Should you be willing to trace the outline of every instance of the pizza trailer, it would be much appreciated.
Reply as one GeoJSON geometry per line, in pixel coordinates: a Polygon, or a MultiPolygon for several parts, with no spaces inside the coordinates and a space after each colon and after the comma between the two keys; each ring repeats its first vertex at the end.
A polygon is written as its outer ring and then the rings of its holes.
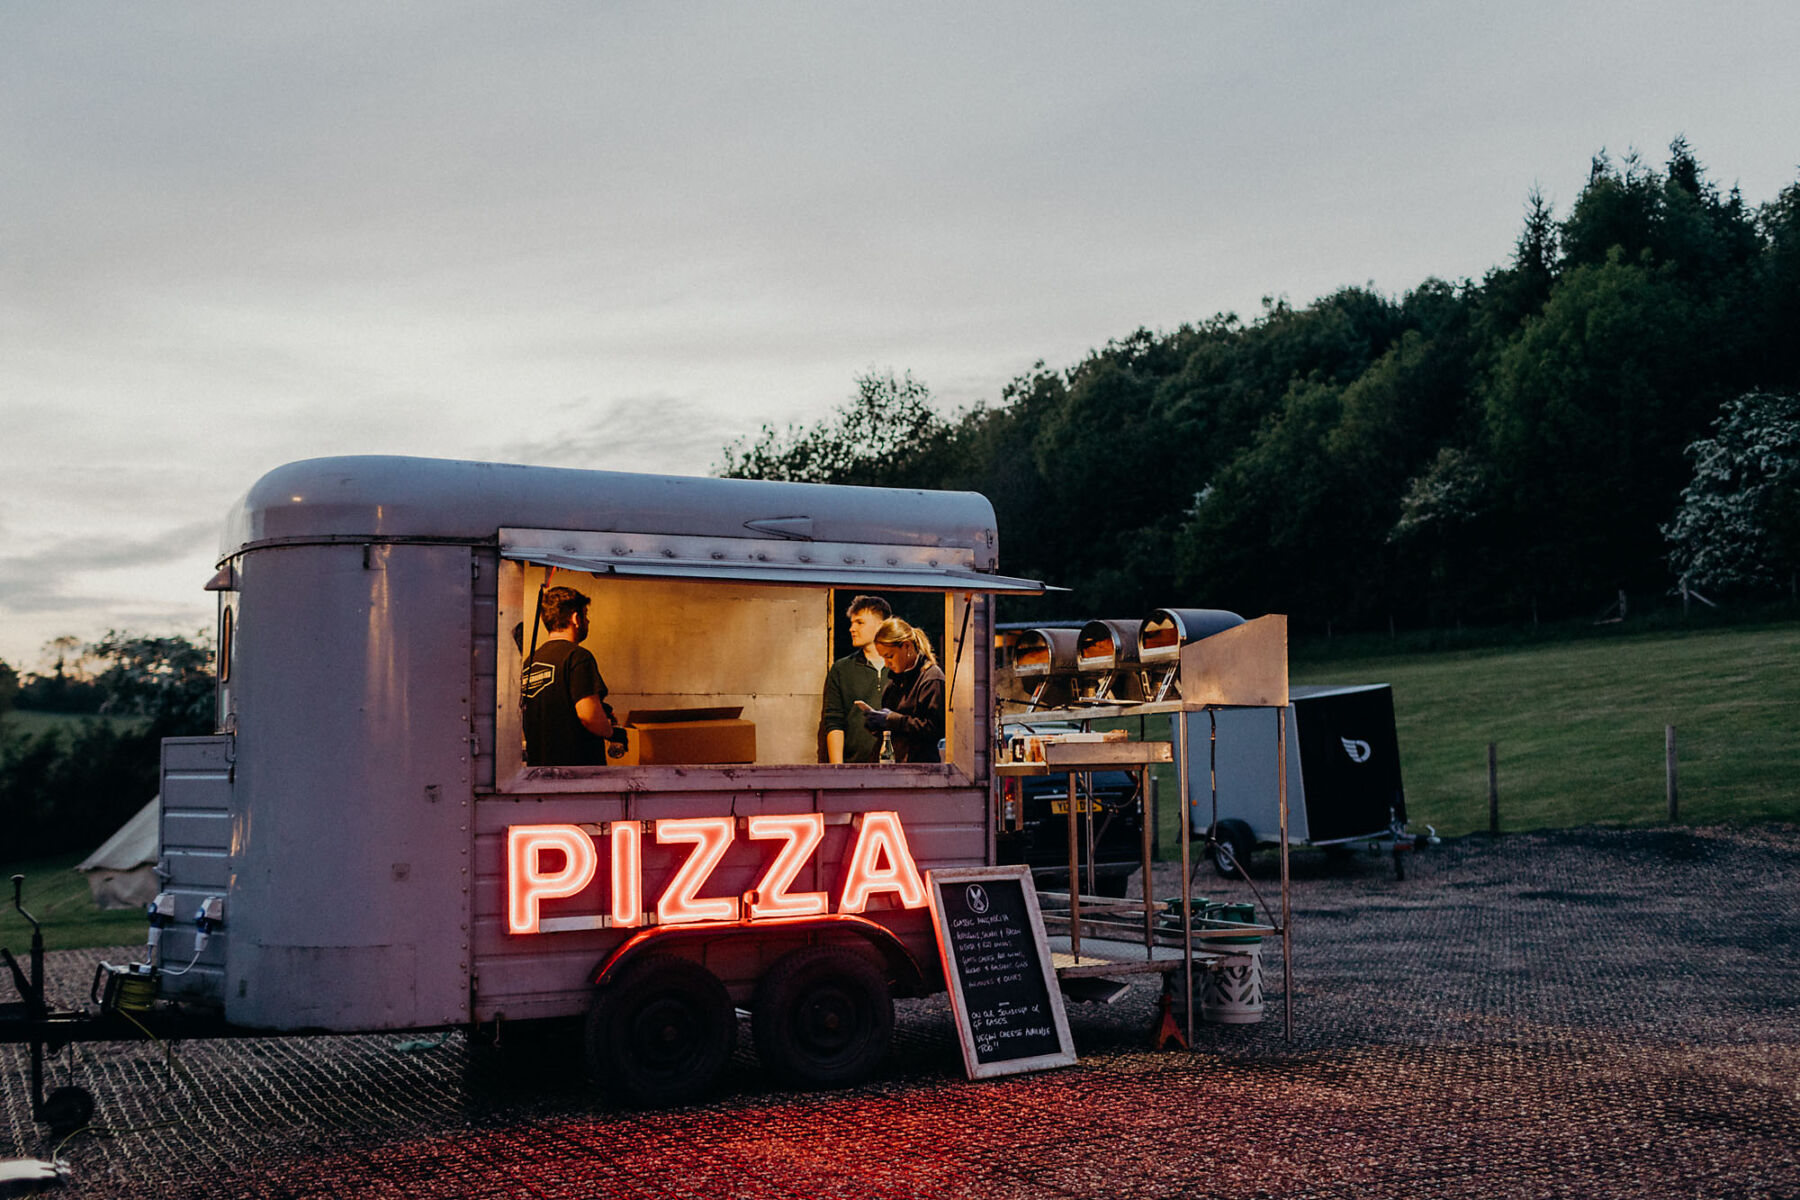
{"type": "Polygon", "coordinates": [[[34,939],[30,977],[5,954],[22,1001],[1,1014],[0,1041],[33,1041],[33,1107],[40,1105],[42,1046],[101,1038],[470,1028],[491,1036],[509,1023],[584,1018],[587,1062],[596,1080],[636,1102],[674,1103],[703,1093],[730,1055],[740,1007],[749,1009],[759,1058],[788,1082],[828,1087],[865,1077],[888,1048],[894,996],[928,995],[946,986],[925,878],[994,863],[993,596],[1042,592],[1040,583],[999,575],[993,508],[977,494],[672,477],[391,457],[343,457],[295,462],[264,475],[230,513],[217,566],[218,733],[164,743],[160,875],[147,963],[96,972],[89,1011],[55,1012],[44,998],[41,943],[34,939]],[[848,597],[864,592],[905,599],[938,650],[948,687],[942,763],[820,764],[820,686],[848,597]],[[603,766],[530,766],[521,750],[521,664],[541,638],[540,591],[561,584],[589,597],[589,639],[629,745],[603,766]]]}

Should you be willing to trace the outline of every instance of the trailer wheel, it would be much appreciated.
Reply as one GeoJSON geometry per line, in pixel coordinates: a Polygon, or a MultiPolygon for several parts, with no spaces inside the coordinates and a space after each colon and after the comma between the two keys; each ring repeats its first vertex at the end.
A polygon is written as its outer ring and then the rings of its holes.
{"type": "Polygon", "coordinates": [[[654,1107],[692,1102],[708,1092],[733,1051],[737,1033],[736,1013],[725,987],[715,975],[696,962],[668,954],[650,954],[629,964],[597,994],[588,1016],[585,1039],[588,1068],[595,1083],[631,1102],[654,1107]]]}
{"type": "Polygon", "coordinates": [[[847,1086],[867,1079],[885,1055],[890,1043],[894,1019],[891,993],[881,969],[866,956],[845,948],[822,946],[796,950],[779,959],[759,981],[752,1003],[752,1028],[759,1057],[779,1079],[798,1086],[831,1088],[847,1086]]]}
{"type": "Polygon", "coordinates": [[[1243,875],[1247,875],[1255,843],[1254,834],[1246,822],[1238,819],[1226,819],[1218,822],[1213,829],[1211,851],[1216,873],[1222,878],[1239,878],[1241,865],[1243,875]]]}

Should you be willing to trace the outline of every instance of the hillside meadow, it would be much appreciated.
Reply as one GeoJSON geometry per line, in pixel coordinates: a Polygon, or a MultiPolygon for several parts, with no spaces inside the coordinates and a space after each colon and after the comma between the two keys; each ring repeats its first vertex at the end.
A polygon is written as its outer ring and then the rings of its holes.
{"type": "Polygon", "coordinates": [[[1391,683],[1409,813],[1414,825],[1433,824],[1442,835],[1488,829],[1486,746],[1496,743],[1502,832],[1593,824],[1627,826],[1666,822],[1665,726],[1676,727],[1680,819],[1685,825],[1800,820],[1800,624],[1766,627],[1601,636],[1579,642],[1478,651],[1298,662],[1290,669],[1293,683],[1391,683]]]}
{"type": "MultiPolygon", "coordinates": [[[[1328,647],[1302,644],[1289,666],[1292,684],[1390,684],[1393,690],[1404,786],[1411,828],[1452,836],[1488,830],[1487,744],[1496,743],[1502,832],[1590,825],[1637,826],[1666,823],[1665,726],[1676,726],[1679,818],[1686,825],[1800,820],[1800,624],[1627,633],[1620,629],[1590,629],[1576,638],[1563,628],[1550,641],[1489,648],[1320,656],[1328,647]]],[[[1175,857],[1177,811],[1163,804],[1159,831],[1162,856],[1175,857]]],[[[1167,720],[1144,718],[1141,737],[1167,738],[1167,720]]],[[[1173,767],[1159,769],[1159,788],[1166,797],[1175,787],[1173,767]]],[[[1140,720],[1101,722],[1140,735],[1140,720]]]]}

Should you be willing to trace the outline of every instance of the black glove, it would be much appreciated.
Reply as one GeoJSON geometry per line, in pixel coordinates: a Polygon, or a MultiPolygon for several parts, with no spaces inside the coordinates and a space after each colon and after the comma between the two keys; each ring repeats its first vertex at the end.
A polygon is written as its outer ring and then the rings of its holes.
{"type": "Polygon", "coordinates": [[[872,732],[880,732],[886,729],[888,724],[896,716],[892,711],[884,708],[868,710],[864,715],[865,727],[872,732]]]}

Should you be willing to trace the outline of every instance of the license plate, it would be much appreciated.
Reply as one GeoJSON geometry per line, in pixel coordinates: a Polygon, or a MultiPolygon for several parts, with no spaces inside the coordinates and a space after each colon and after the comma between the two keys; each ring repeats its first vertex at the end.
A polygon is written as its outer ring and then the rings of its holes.
{"type": "MultiPolygon", "coordinates": [[[[1100,806],[1090,799],[1084,798],[1077,800],[1076,814],[1082,814],[1101,811],[1100,806]]],[[[1055,815],[1067,815],[1070,810],[1070,802],[1065,798],[1051,800],[1051,812],[1055,815]]]]}

